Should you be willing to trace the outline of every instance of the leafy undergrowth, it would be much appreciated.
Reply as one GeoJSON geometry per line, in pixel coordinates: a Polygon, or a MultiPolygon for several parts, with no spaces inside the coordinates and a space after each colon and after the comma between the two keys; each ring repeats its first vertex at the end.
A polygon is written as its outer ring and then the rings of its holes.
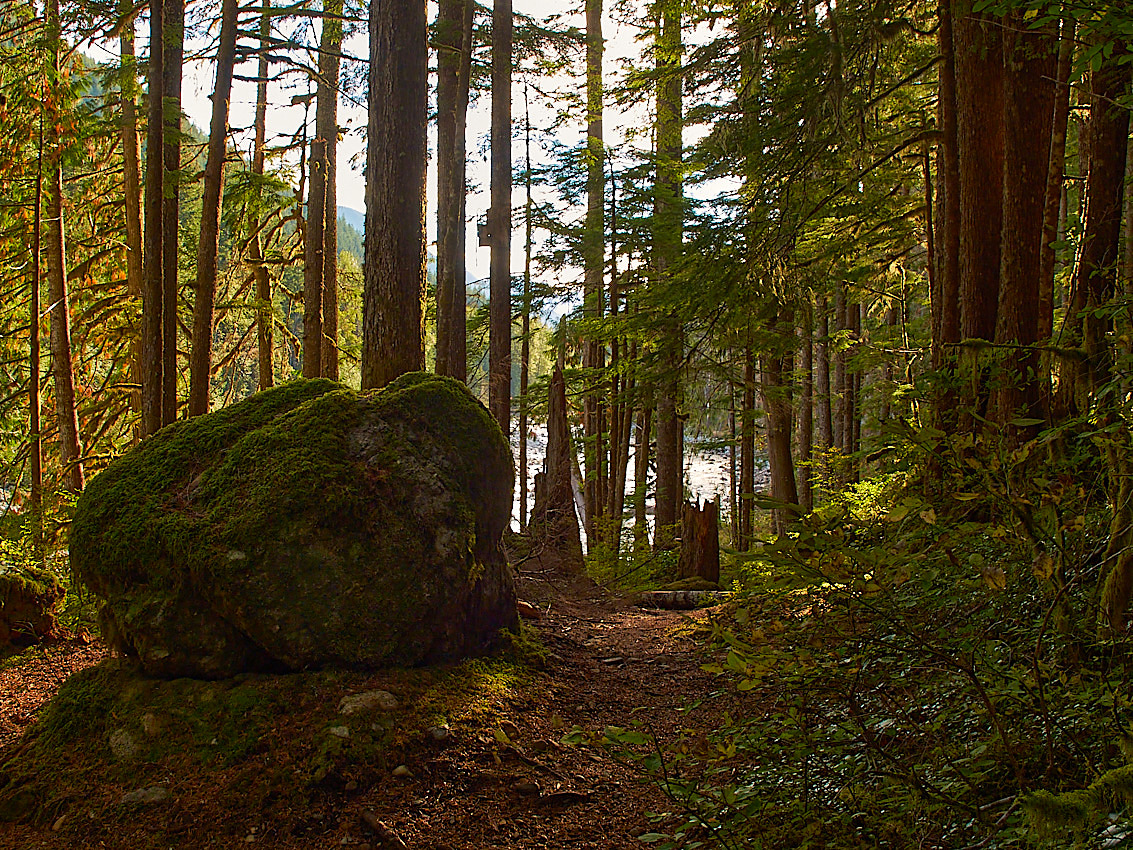
{"type": "Polygon", "coordinates": [[[721,688],[691,705],[683,738],[667,745],[655,740],[642,720],[572,735],[651,776],[674,805],[644,839],[662,848],[896,848],[1133,847],[1133,672],[1125,639],[1099,628],[1098,602],[1111,513],[1097,482],[1028,456],[1041,442],[1002,455],[969,439],[956,453],[963,463],[944,468],[943,487],[930,497],[901,474],[836,499],[753,552],[746,562],[748,592],[715,619],[704,635],[721,688]],[[727,706],[723,722],[706,720],[702,707],[727,706]]]}
{"type": "Polygon", "coordinates": [[[455,735],[498,725],[518,693],[529,687],[543,649],[536,636],[509,636],[508,649],[492,657],[472,660],[451,667],[360,673],[328,671],[286,675],[245,675],[223,681],[159,680],[142,677],[130,662],[111,659],[71,677],[0,766],[0,833],[3,821],[51,827],[60,842],[89,847],[145,824],[143,846],[170,846],[190,824],[200,825],[201,815],[185,812],[180,801],[209,800],[210,834],[222,844],[246,841],[248,811],[259,812],[275,833],[299,838],[321,834],[327,805],[340,793],[369,784],[425,750],[436,751],[435,726],[455,735]],[[396,694],[397,706],[374,706],[349,714],[339,710],[343,697],[375,690],[396,694]]]}

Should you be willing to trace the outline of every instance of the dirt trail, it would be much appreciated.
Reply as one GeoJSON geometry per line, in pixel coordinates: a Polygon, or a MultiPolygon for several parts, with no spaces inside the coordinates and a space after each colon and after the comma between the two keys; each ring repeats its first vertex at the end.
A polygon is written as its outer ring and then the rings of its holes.
{"type": "MultiPolygon", "coordinates": [[[[700,670],[702,659],[690,633],[705,614],[638,610],[581,577],[565,577],[536,561],[527,561],[517,572],[519,596],[539,607],[542,617],[529,622],[539,630],[551,656],[531,687],[512,699],[500,724],[507,740],[501,742],[495,729],[455,731],[450,740],[399,754],[411,776],[384,774],[368,786],[328,792],[313,800],[302,829],[272,821],[246,809],[234,823],[231,801],[211,800],[209,784],[186,777],[180,785],[187,790],[172,814],[147,816],[118,841],[102,839],[107,847],[230,847],[235,842],[279,848],[333,847],[380,848],[406,846],[415,850],[481,848],[641,848],[637,836],[652,829],[646,813],[669,810],[670,804],[630,769],[580,748],[564,746],[559,741],[574,725],[594,730],[640,718],[663,741],[679,733],[682,706],[693,696],[712,689],[712,677],[700,670]],[[381,821],[389,831],[382,837],[375,821],[381,821]]],[[[97,662],[98,648],[79,643],[3,673],[4,698],[0,702],[0,764],[4,759],[4,747],[34,715],[38,705],[59,686],[62,670],[97,662]],[[22,699],[11,697],[22,688],[21,679],[35,684],[22,699]]],[[[0,847],[72,847],[75,836],[0,824],[0,847]]]]}

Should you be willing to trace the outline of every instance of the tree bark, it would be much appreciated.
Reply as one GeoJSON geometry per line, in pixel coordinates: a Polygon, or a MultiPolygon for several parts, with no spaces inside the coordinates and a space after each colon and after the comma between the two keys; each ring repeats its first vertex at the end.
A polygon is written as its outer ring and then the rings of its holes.
{"type": "Polygon", "coordinates": [[[437,106],[437,194],[438,198],[437,253],[437,373],[465,381],[467,377],[466,358],[466,302],[464,265],[465,131],[474,4],[466,0],[440,0],[437,27],[438,55],[437,106]]]}
{"type": "MultiPolygon", "coordinates": [[[[256,293],[258,384],[260,391],[272,387],[274,383],[273,366],[273,313],[270,275],[263,259],[261,236],[262,223],[257,219],[250,223],[253,232],[249,245],[249,253],[253,268],[256,293]]],[[[267,89],[270,62],[268,52],[271,16],[270,0],[265,0],[260,20],[256,107],[254,123],[254,140],[252,174],[261,177],[264,171],[266,133],[267,89]]]]}
{"type": "Polygon", "coordinates": [[[681,533],[681,545],[678,566],[679,578],[699,578],[718,585],[720,578],[718,503],[707,499],[702,507],[696,502],[684,502],[682,506],[681,533]]]}
{"type": "MultiPolygon", "coordinates": [[[[1003,427],[1019,416],[1030,418],[1040,416],[1039,355],[1033,347],[1039,338],[1040,269],[1054,102],[1055,43],[1049,31],[1029,28],[1020,10],[1007,15],[1003,38],[1004,64],[1004,156],[1002,236],[999,301],[995,337],[997,345],[1027,347],[1006,349],[995,394],[994,419],[1003,427]]],[[[1034,427],[1011,427],[1016,438],[1023,440],[1037,431],[1034,427]]]]}
{"type": "Polygon", "coordinates": [[[310,142],[307,214],[304,235],[303,350],[303,376],[309,378],[322,377],[322,325],[324,278],[324,230],[326,211],[327,142],[325,138],[319,137],[316,128],[316,137],[310,142]]]}
{"type": "Polygon", "coordinates": [[[1089,132],[1087,139],[1090,167],[1087,185],[1087,208],[1076,285],[1086,297],[1083,325],[1089,391],[1095,394],[1112,378],[1112,354],[1106,339],[1113,322],[1107,315],[1099,315],[1116,294],[1115,280],[1121,224],[1123,186],[1129,129],[1129,111],[1117,104],[1126,91],[1130,77],[1130,66],[1107,61],[1092,76],[1089,132]]]}
{"type": "MultiPolygon", "coordinates": [[[[767,420],[767,447],[771,478],[771,494],[773,499],[791,506],[797,505],[799,500],[791,448],[792,424],[791,386],[787,383],[783,352],[779,351],[760,357],[761,393],[767,420]]],[[[793,332],[793,318],[790,311],[781,309],[772,326],[785,333],[789,327],[793,332]]],[[[775,530],[779,533],[784,532],[787,517],[790,512],[790,508],[773,510],[772,514],[775,530]]]]}
{"type": "Polygon", "coordinates": [[[814,394],[813,373],[813,313],[807,306],[798,328],[800,358],[798,367],[800,392],[798,406],[797,429],[797,456],[798,464],[801,469],[798,484],[798,493],[799,503],[805,512],[810,512],[813,508],[813,490],[812,486],[813,464],[813,398],[814,394]]]}
{"type": "Polygon", "coordinates": [[[817,429],[819,446],[827,453],[834,446],[831,404],[829,317],[827,300],[824,296],[819,300],[817,338],[815,342],[815,400],[818,423],[817,429]]]}
{"type": "Polygon", "coordinates": [[[586,386],[583,397],[583,416],[585,475],[584,490],[587,508],[587,546],[593,546],[604,537],[603,518],[605,510],[604,487],[607,463],[598,372],[605,367],[604,346],[594,336],[597,331],[595,323],[603,317],[603,301],[605,180],[603,138],[603,71],[602,0],[586,0],[586,86],[587,90],[586,131],[587,206],[583,242],[584,279],[583,288],[583,313],[591,323],[584,343],[583,364],[586,369],[586,386]]]}
{"type": "MultiPolygon", "coordinates": [[[[121,105],[120,127],[123,162],[123,184],[126,244],[127,293],[133,304],[140,304],[143,297],[143,252],[142,245],[140,151],[136,104],[137,86],[134,26],[131,3],[121,0],[118,13],[125,18],[119,40],[122,70],[120,75],[121,105]]],[[[140,327],[132,326],[130,375],[132,384],[139,387],[130,394],[132,410],[140,415],[142,409],[140,389],[144,367],[142,356],[142,339],[140,327]]],[[[140,433],[140,426],[135,433],[140,433]]]]}
{"type": "Polygon", "coordinates": [[[744,350],[743,404],[741,415],[740,474],[739,488],[740,492],[740,517],[737,550],[744,552],[749,551],[754,539],[753,509],[754,505],[755,426],[755,389],[754,356],[752,350],[749,348],[744,350]]]}
{"type": "Polygon", "coordinates": [[[238,23],[238,0],[223,0],[219,43],[216,59],[216,70],[207,158],[204,173],[202,195],[202,213],[198,249],[190,361],[190,385],[187,414],[191,417],[209,412],[215,299],[217,283],[220,224],[224,179],[224,168],[227,151],[228,122],[238,23]]]}
{"type": "Polygon", "coordinates": [[[574,495],[571,482],[573,450],[571,444],[566,412],[565,383],[561,369],[557,367],[552,374],[548,392],[548,438],[545,471],[536,476],[536,498],[529,527],[532,540],[554,550],[568,568],[579,571],[584,568],[579,524],[575,510],[574,495]]]}
{"type": "Polygon", "coordinates": [[[427,68],[426,3],[422,0],[403,3],[372,3],[370,9],[370,40],[369,111],[367,163],[362,380],[363,389],[382,387],[401,374],[424,368],[423,300],[425,287],[426,263],[424,226],[427,144],[427,68]]]}
{"type": "Polygon", "coordinates": [[[648,547],[647,508],[646,504],[651,440],[651,431],[653,407],[649,398],[643,394],[640,407],[637,414],[635,447],[634,451],[635,465],[635,488],[633,497],[634,509],[634,551],[638,552],[648,547]]]}
{"type": "MultiPolygon", "coordinates": [[[[73,493],[81,492],[85,483],[76,407],[71,347],[69,298],[67,275],[63,199],[62,141],[56,120],[49,120],[47,141],[49,156],[47,164],[46,199],[47,210],[46,247],[48,266],[51,359],[56,401],[57,424],[60,442],[60,456],[65,488],[73,493]]],[[[60,54],[63,48],[60,19],[59,0],[48,0],[45,14],[56,80],[61,76],[60,54]]],[[[56,92],[55,102],[58,109],[61,92],[56,92]]]]}
{"type": "Polygon", "coordinates": [[[490,224],[491,237],[489,331],[489,409],[506,436],[510,433],[511,385],[511,277],[510,273],[512,176],[511,169],[511,91],[513,20],[511,0],[493,0],[492,55],[491,186],[490,224]]]}
{"type": "Polygon", "coordinates": [[[155,433],[162,427],[162,416],[164,321],[163,253],[162,244],[163,166],[161,152],[163,148],[164,23],[163,0],[150,0],[149,56],[147,74],[148,96],[144,210],[145,219],[143,255],[143,297],[141,333],[142,437],[155,433]]]}
{"type": "Polygon", "coordinates": [[[1038,287],[1038,318],[1037,339],[1050,340],[1053,334],[1054,282],[1056,253],[1055,244],[1059,238],[1059,224],[1065,181],[1065,155],[1069,114],[1070,76],[1074,44],[1075,20],[1069,19],[1064,22],[1058,50],[1051,136],[1045,185],[1044,215],[1038,287]]]}
{"type": "Polygon", "coordinates": [[[322,376],[337,381],[339,376],[337,262],[338,258],[337,221],[337,198],[338,90],[339,85],[341,44],[343,36],[343,0],[326,0],[322,27],[316,114],[316,135],[325,140],[324,155],[325,160],[324,211],[322,234],[322,260],[321,361],[320,372],[322,376]]]}
{"type": "Polygon", "coordinates": [[[531,128],[527,85],[524,89],[525,123],[525,172],[524,176],[525,190],[524,223],[525,231],[525,255],[521,315],[521,336],[519,402],[519,450],[520,483],[519,506],[520,528],[526,527],[528,488],[527,484],[528,402],[530,364],[531,274],[533,242],[533,227],[532,216],[533,208],[532,187],[531,128]]]}
{"type": "Polygon", "coordinates": [[[162,337],[162,426],[177,419],[177,314],[179,291],[179,196],[181,140],[181,105],[185,0],[162,0],[163,28],[164,43],[162,60],[163,82],[163,164],[161,220],[162,238],[162,337]]]}
{"type": "Polygon", "coordinates": [[[35,525],[35,539],[38,558],[43,556],[43,493],[44,489],[41,411],[41,335],[42,239],[42,226],[44,151],[44,116],[41,110],[39,120],[36,171],[35,206],[33,217],[32,252],[29,316],[29,445],[31,484],[29,497],[35,525]]]}
{"type": "Polygon", "coordinates": [[[959,256],[961,320],[961,337],[970,339],[994,340],[999,287],[1004,161],[1004,77],[1001,23],[989,16],[971,13],[954,20],[957,106],[958,154],[960,174],[960,209],[959,256]]]}
{"type": "MultiPolygon", "coordinates": [[[[682,144],[682,51],[681,12],[679,4],[669,3],[662,9],[657,35],[656,163],[653,246],[655,271],[659,281],[664,280],[680,256],[683,229],[682,144]]],[[[662,324],[662,368],[661,389],[657,404],[657,467],[655,509],[654,549],[671,549],[678,516],[678,507],[683,501],[683,465],[679,408],[683,342],[679,321],[669,316],[662,324]]]]}
{"type": "MultiPolygon", "coordinates": [[[[938,232],[933,244],[938,256],[940,304],[940,343],[934,350],[937,356],[933,363],[934,368],[942,368],[945,360],[953,353],[946,347],[958,343],[961,337],[960,282],[961,182],[959,159],[959,142],[957,90],[957,67],[955,49],[955,25],[952,15],[952,0],[941,0],[939,5],[940,19],[938,42],[941,55],[939,70],[939,123],[941,130],[939,152],[942,193],[939,202],[938,232]]],[[[950,404],[945,395],[938,400],[938,404],[950,404]]]]}

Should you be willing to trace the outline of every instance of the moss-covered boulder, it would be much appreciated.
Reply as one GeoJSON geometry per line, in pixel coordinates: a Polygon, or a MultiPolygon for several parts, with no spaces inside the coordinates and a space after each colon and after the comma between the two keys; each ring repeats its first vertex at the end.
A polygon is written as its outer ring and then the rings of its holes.
{"type": "Polygon", "coordinates": [[[243,671],[415,665],[483,652],[516,619],[514,587],[499,541],[510,518],[513,467],[508,443],[486,410],[458,381],[415,372],[377,392],[360,394],[326,380],[298,381],[264,392],[216,413],[171,425],[116,461],[90,483],[77,505],[71,531],[71,562],[80,577],[105,600],[104,627],[118,648],[139,658],[146,672],[161,676],[227,677],[243,671]]]}
{"type": "Polygon", "coordinates": [[[53,573],[31,567],[0,564],[0,649],[10,645],[26,646],[55,637],[59,628],[54,611],[63,597],[62,587],[53,573]]]}

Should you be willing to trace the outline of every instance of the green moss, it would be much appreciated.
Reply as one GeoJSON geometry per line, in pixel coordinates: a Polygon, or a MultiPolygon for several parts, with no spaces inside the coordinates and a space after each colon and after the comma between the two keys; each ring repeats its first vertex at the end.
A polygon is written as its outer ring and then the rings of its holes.
{"type": "Polygon", "coordinates": [[[14,593],[26,599],[42,604],[53,605],[61,599],[63,594],[62,586],[57,576],[48,570],[23,565],[16,567],[0,564],[0,605],[8,601],[14,593]]]}
{"type": "Polygon", "coordinates": [[[203,483],[195,479],[240,438],[314,398],[340,388],[331,380],[297,380],[260,393],[212,414],[172,424],[116,460],[90,482],[77,505],[70,532],[72,565],[80,576],[101,594],[111,585],[168,580],[170,564],[199,560],[213,546],[207,517],[193,507],[193,496],[203,483]]]}

